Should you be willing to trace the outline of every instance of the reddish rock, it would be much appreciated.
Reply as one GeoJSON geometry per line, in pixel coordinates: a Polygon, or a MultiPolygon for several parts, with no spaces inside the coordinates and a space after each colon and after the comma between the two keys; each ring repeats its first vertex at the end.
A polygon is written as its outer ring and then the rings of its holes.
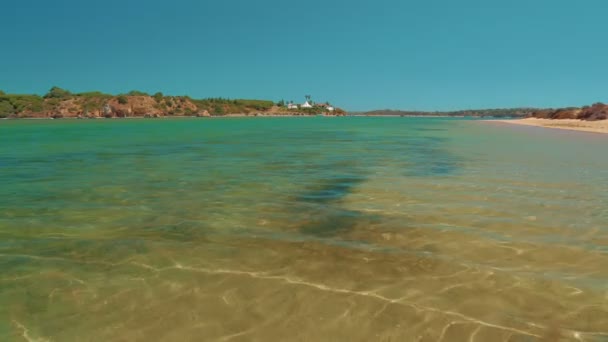
{"type": "Polygon", "coordinates": [[[566,108],[554,110],[540,110],[533,112],[529,115],[531,117],[547,119],[577,119],[591,121],[608,119],[608,105],[601,103],[597,103],[591,106],[586,106],[582,108],[566,108]]]}
{"type": "Polygon", "coordinates": [[[122,117],[139,116],[143,117],[147,114],[151,115],[158,114],[162,114],[162,112],[158,107],[156,100],[149,96],[125,96],[126,99],[126,103],[120,103],[118,97],[110,99],[106,104],[111,108],[111,112],[109,116],[122,117]]]}
{"type": "Polygon", "coordinates": [[[580,119],[589,121],[604,120],[608,119],[608,105],[601,103],[597,103],[589,107],[583,107],[579,116],[580,119]]]}
{"type": "Polygon", "coordinates": [[[579,114],[581,110],[580,109],[572,108],[568,108],[566,109],[562,109],[558,110],[553,114],[552,119],[577,119],[579,114]]]}

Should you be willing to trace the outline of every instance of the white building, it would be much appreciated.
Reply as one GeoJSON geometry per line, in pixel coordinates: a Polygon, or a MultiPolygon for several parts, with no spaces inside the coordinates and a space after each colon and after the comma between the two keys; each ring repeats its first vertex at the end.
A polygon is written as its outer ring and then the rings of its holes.
{"type": "Polygon", "coordinates": [[[287,108],[290,109],[298,109],[298,105],[291,102],[287,104],[287,108]]]}
{"type": "Polygon", "coordinates": [[[307,100],[305,103],[301,105],[301,108],[311,108],[313,107],[307,100]]]}
{"type": "Polygon", "coordinates": [[[332,106],[328,106],[326,109],[331,112],[335,110],[336,109],[332,106]]]}

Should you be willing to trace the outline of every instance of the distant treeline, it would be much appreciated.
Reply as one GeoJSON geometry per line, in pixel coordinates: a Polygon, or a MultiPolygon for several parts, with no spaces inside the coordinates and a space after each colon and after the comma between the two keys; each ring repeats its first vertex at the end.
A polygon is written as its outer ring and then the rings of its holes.
{"type": "Polygon", "coordinates": [[[434,112],[418,111],[388,110],[390,109],[351,113],[351,115],[380,116],[447,116],[462,117],[462,116],[471,117],[525,117],[538,110],[533,108],[506,108],[504,109],[490,109],[470,110],[450,111],[442,112],[438,111],[434,112]]]}
{"type": "Polygon", "coordinates": [[[208,111],[212,115],[221,115],[235,113],[248,113],[252,111],[264,112],[270,109],[275,105],[273,101],[261,100],[230,99],[219,98],[209,98],[205,99],[190,99],[199,109],[208,111]]]}

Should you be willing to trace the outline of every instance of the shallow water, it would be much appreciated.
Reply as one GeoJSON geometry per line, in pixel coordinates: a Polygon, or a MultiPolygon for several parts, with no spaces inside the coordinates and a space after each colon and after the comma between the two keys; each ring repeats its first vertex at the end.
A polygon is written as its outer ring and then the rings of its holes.
{"type": "Polygon", "coordinates": [[[509,341],[608,341],[608,136],[486,123],[468,120],[407,118],[316,118],[0,121],[0,340],[61,341],[229,341],[509,341]]]}

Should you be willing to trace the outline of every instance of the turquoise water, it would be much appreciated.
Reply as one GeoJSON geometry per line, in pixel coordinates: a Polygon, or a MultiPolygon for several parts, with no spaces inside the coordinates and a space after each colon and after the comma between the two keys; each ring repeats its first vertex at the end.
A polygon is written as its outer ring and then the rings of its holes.
{"type": "Polygon", "coordinates": [[[608,136],[456,119],[394,118],[314,118],[234,118],[216,119],[0,121],[0,340],[61,341],[198,341],[202,340],[397,341],[502,341],[567,340],[606,341],[608,335],[608,136]]]}

